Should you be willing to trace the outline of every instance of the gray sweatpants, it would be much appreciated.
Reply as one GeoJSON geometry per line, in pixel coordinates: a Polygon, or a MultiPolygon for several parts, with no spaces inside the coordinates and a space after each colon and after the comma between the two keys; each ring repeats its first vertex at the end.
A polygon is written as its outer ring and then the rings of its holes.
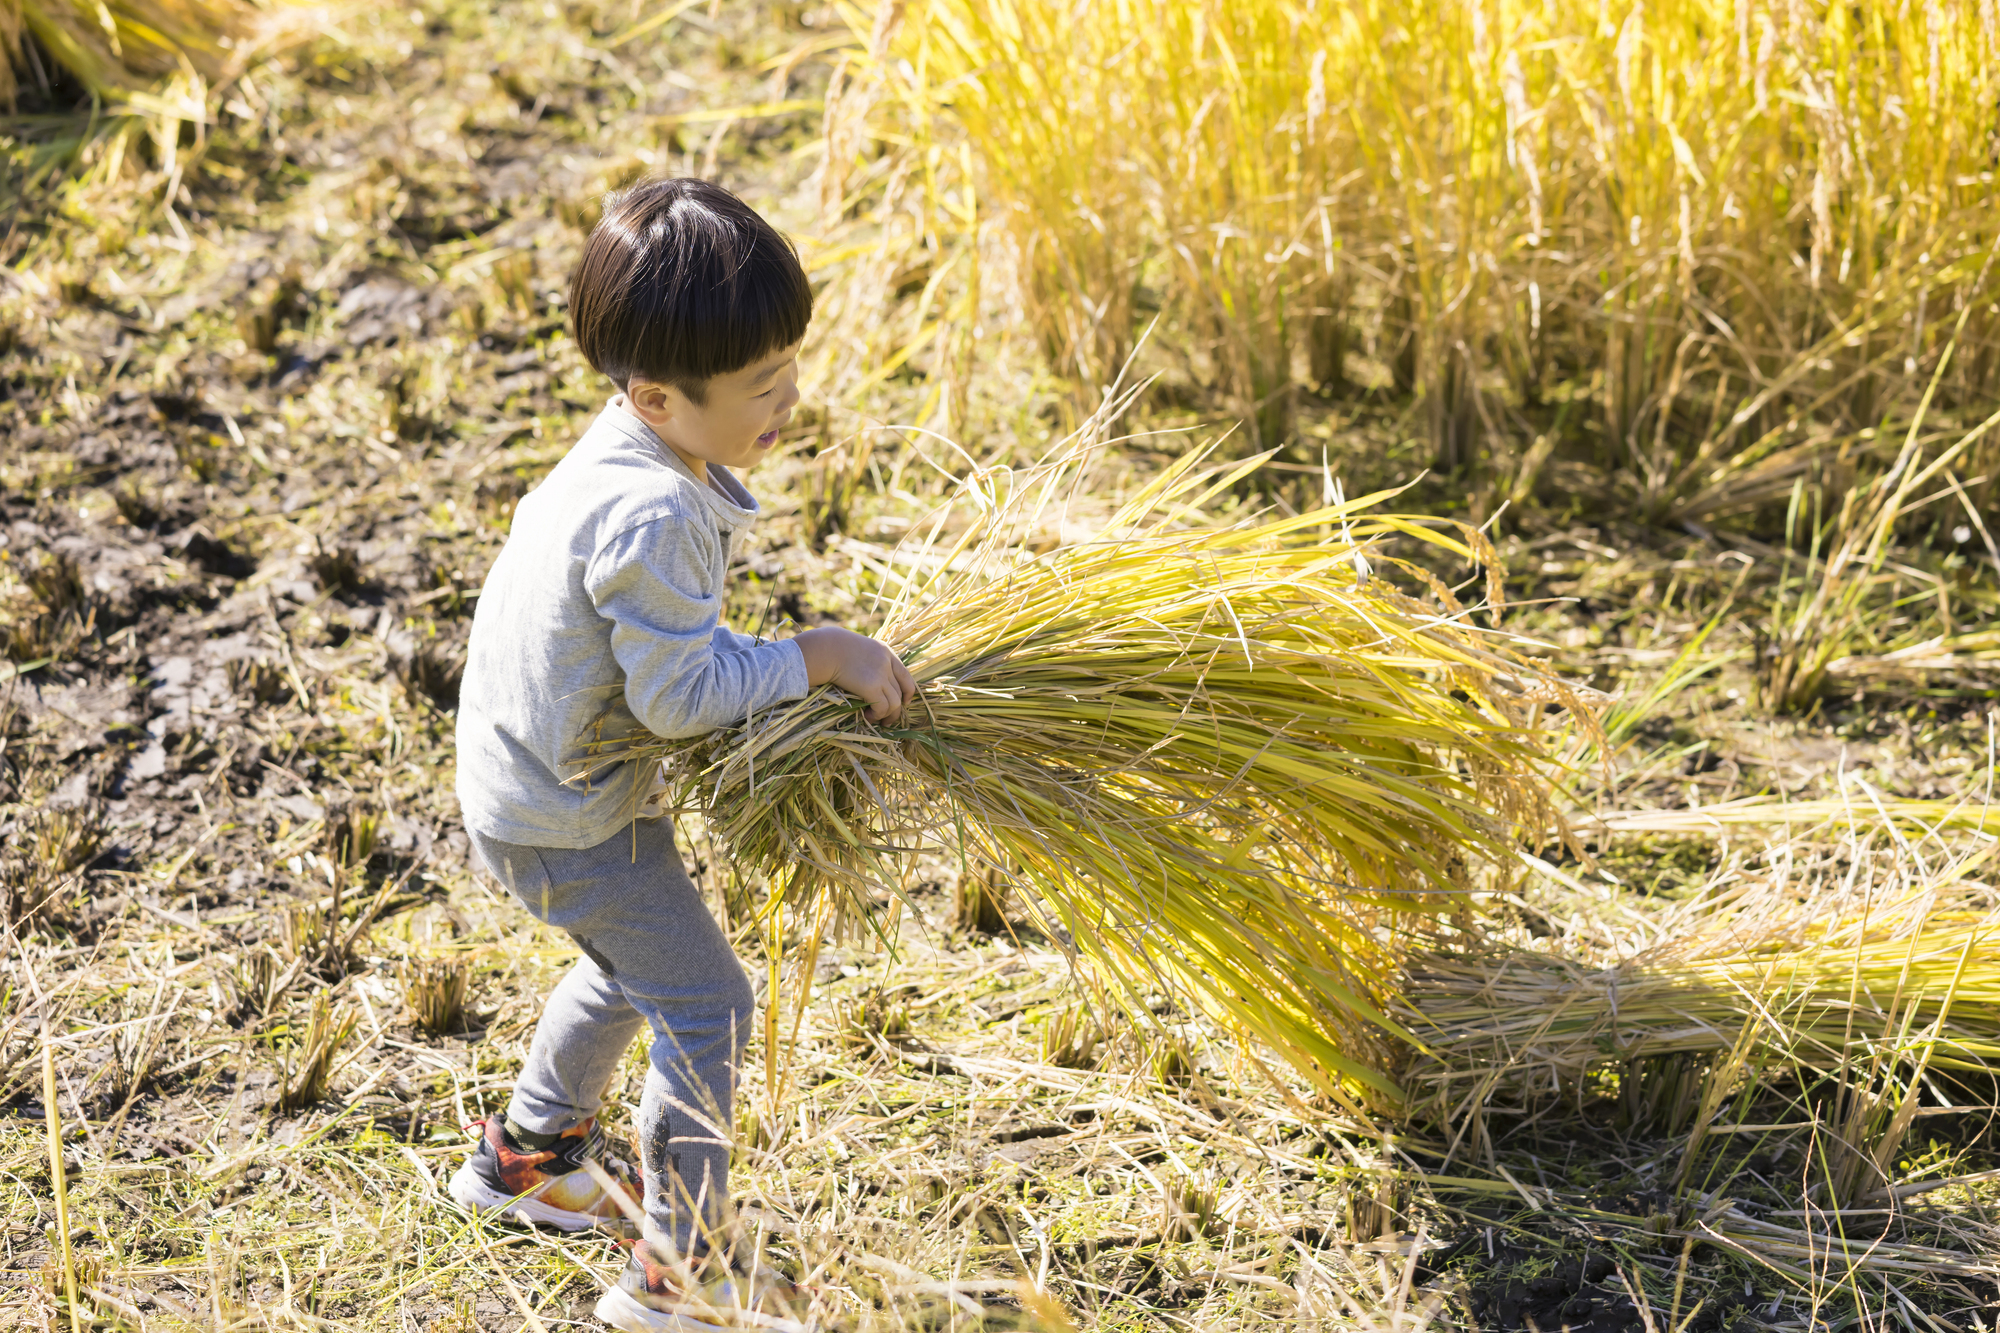
{"type": "Polygon", "coordinates": [[[471,834],[476,852],[493,874],[539,919],[570,934],[584,954],[547,1000],[507,1113],[523,1130],[559,1134],[598,1113],[606,1085],[642,1025],[650,1028],[649,1066],[637,1124],[646,1209],[653,1223],[689,1255],[703,1250],[702,1229],[715,1224],[726,1202],[736,1071],[753,1022],[754,993],[744,970],[686,872],[667,819],[645,819],[592,849],[575,850],[521,846],[471,834]]]}

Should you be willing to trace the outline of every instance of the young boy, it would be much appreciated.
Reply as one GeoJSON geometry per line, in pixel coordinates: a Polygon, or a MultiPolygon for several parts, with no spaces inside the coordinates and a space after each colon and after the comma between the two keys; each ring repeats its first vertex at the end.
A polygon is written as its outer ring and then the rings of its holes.
{"type": "Polygon", "coordinates": [[[866,702],[873,720],[898,716],[916,689],[899,659],[880,643],[841,628],[819,627],[782,641],[755,640],[719,625],[726,570],[760,511],[735,474],[767,457],[798,400],[796,354],[811,316],[812,290],[792,248],[766,221],[724,189],[695,179],[649,182],[608,198],[571,283],[570,310],[582,354],[621,389],[539,487],[522,501],[476,608],[458,718],[458,795],[478,858],[538,919],[568,932],[583,955],[548,1000],[505,1116],[485,1120],[483,1139],[449,1187],[458,1202],[573,1231],[614,1219],[619,1211],[584,1163],[629,1182],[630,1170],[607,1154],[595,1120],[607,1081],[642,1025],[650,1030],[649,1067],[638,1122],[643,1205],[651,1226],[598,1316],[627,1331],[713,1326],[714,1306],[758,1308],[766,1293],[713,1250],[726,1205],[735,1075],[755,1004],[745,973],[682,866],[668,818],[635,818],[654,776],[641,764],[592,767],[587,741],[645,730],[667,738],[694,736],[741,720],[750,712],[832,683],[866,702]]]}

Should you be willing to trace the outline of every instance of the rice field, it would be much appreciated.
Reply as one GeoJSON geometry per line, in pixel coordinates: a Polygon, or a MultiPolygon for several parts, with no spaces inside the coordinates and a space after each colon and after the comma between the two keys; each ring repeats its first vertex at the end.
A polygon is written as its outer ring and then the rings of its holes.
{"type": "MultiPolygon", "coordinates": [[[[1995,16],[1972,2],[1335,5],[924,0],[888,6],[624,1],[336,8],[132,2],[0,8],[14,108],[0,123],[0,972],[0,1325],[51,1330],[583,1329],[623,1256],[611,1241],[466,1219],[442,1195],[474,1120],[503,1106],[540,1004],[574,953],[471,868],[452,793],[452,717],[470,615],[514,509],[606,397],[565,333],[561,290],[602,191],[650,172],[719,178],[798,238],[818,292],[800,408],[782,455],[749,480],[770,514],[733,579],[731,623],[767,633],[831,622],[890,636],[931,684],[926,727],[883,737],[826,696],[668,755],[688,859],[764,999],[736,1120],[737,1216],[830,1330],[1442,1329],[1611,1333],[1991,1329],[2000,1319],[1995,846],[2000,707],[1992,332],[1995,16]]],[[[637,1050],[613,1083],[611,1129],[628,1129],[644,1069],[637,1050]]]]}

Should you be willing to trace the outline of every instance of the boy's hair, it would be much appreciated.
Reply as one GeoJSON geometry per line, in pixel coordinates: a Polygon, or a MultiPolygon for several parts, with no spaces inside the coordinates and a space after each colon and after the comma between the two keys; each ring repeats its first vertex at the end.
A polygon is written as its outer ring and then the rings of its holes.
{"type": "Polygon", "coordinates": [[[570,285],[569,305],[577,342],[589,363],[622,386],[635,376],[672,386],[697,405],[705,403],[708,380],[740,369],[804,337],[814,302],[808,279],[790,242],[726,188],[694,178],[647,181],[605,197],[602,216],[589,236],[570,285]]]}

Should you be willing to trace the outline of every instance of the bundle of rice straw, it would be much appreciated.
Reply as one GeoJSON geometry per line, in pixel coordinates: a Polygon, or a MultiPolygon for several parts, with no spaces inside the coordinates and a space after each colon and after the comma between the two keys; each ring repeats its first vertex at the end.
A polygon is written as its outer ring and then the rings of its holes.
{"type": "Polygon", "coordinates": [[[1990,1072],[2000,1070],[2000,981],[1983,957],[2000,937],[2000,914],[1971,879],[1994,855],[1991,843],[1930,869],[1898,846],[1888,855],[1850,846],[1846,861],[1809,874],[1781,864],[1767,875],[1727,876],[1658,923],[1656,942],[1615,959],[1584,959],[1574,941],[1546,941],[1540,949],[1490,947],[1458,953],[1412,952],[1394,1013],[1423,1051],[1405,1072],[1405,1087],[1434,1124],[1468,1120],[1487,1104],[1526,1107],[1584,1093],[1592,1075],[1679,1057],[1690,1069],[1739,1061],[1741,1068],[1800,1080],[1915,1068],[1990,1072]]]}
{"type": "Polygon", "coordinates": [[[1293,516],[1201,527],[1205,508],[1262,460],[1223,464],[1197,449],[1124,504],[1092,538],[1029,554],[1030,539],[1068,509],[1119,400],[1032,470],[978,470],[883,568],[895,592],[880,637],[900,651],[924,690],[899,727],[874,727],[845,694],[829,688],[692,743],[638,736],[606,747],[603,758],[663,759],[679,808],[697,810],[737,863],[770,877],[778,901],[803,906],[821,927],[905,882],[911,854],[929,845],[1016,884],[1042,932],[1073,943],[1130,1013],[1158,995],[1189,1001],[1241,1037],[1264,1044],[1347,1105],[1394,1105],[1397,1027],[1385,1010],[1403,930],[1462,904],[1472,861],[1508,852],[1517,833],[1551,825],[1549,767],[1575,693],[1510,657],[1431,574],[1380,549],[1399,538],[1491,566],[1492,553],[1478,532],[1455,523],[1372,512],[1387,492],[1293,516]],[[1430,587],[1434,604],[1395,590],[1385,569],[1430,587]]]}

